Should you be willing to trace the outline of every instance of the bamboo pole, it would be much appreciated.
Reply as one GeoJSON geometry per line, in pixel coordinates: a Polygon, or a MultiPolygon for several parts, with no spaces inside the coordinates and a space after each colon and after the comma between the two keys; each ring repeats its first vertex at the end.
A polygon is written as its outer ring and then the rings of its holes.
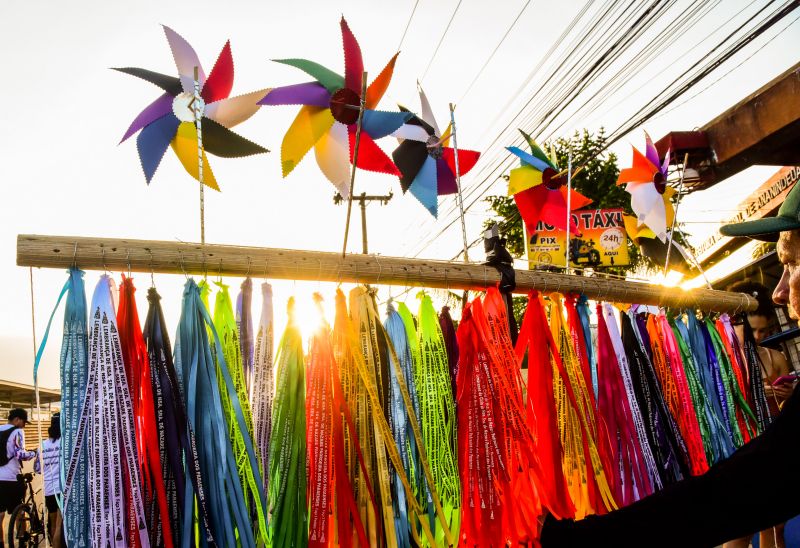
{"type": "MultiPolygon", "coordinates": [[[[221,275],[245,277],[251,270],[263,271],[266,277],[278,279],[418,286],[431,288],[481,290],[498,282],[500,277],[495,269],[481,264],[349,254],[343,258],[340,253],[162,241],[42,235],[17,235],[17,265],[26,267],[69,268],[75,262],[80,269],[111,270],[201,275],[208,270],[208,264],[219,269],[221,275]]],[[[677,288],[598,277],[586,277],[539,271],[516,270],[516,293],[524,293],[532,288],[544,292],[581,293],[592,299],[678,308],[694,308],[714,312],[752,311],[758,303],[749,295],[704,289],[685,291],[677,288]]]]}

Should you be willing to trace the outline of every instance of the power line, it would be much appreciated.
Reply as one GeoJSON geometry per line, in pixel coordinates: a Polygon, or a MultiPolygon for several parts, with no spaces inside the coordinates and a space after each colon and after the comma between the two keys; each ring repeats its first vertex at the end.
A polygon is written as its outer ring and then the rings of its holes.
{"type": "Polygon", "coordinates": [[[400,51],[414,15],[420,0],[416,0],[408,20],[403,33],[400,41],[397,48],[397,51],[400,51]]]}
{"type": "Polygon", "coordinates": [[[460,104],[471,90],[473,86],[482,74],[517,23],[530,4],[532,0],[527,0],[515,18],[491,53],[468,86],[459,101],[460,104]]]}
{"type": "Polygon", "coordinates": [[[420,80],[423,81],[435,58],[453,21],[455,16],[458,11],[463,0],[459,0],[442,35],[441,36],[437,45],[432,55],[420,80]]]}

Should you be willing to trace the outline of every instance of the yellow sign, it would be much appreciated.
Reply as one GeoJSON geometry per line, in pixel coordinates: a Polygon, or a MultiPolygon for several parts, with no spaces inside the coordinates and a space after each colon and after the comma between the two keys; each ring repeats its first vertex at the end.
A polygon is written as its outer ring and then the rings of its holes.
{"type": "MultiPolygon", "coordinates": [[[[581,210],[572,212],[572,220],[579,228],[580,236],[570,233],[570,264],[577,267],[624,266],[629,264],[627,237],[624,225],[622,209],[600,209],[596,210],[581,210]]],[[[566,258],[566,232],[540,222],[535,235],[526,235],[528,246],[528,257],[531,268],[546,266],[564,267],[566,258]]]]}

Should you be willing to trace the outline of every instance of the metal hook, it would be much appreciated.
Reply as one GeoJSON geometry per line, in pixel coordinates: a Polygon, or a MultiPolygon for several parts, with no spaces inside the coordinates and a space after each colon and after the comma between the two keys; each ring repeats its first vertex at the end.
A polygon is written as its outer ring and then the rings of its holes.
{"type": "Polygon", "coordinates": [[[128,248],[126,257],[127,269],[128,278],[132,278],[131,273],[130,252],[130,248],[129,250],[128,248]]]}
{"type": "Polygon", "coordinates": [[[319,266],[319,268],[317,278],[317,288],[318,292],[319,292],[321,285],[322,264],[322,261],[320,257],[318,260],[319,266]]]}
{"type": "Polygon", "coordinates": [[[77,269],[77,254],[78,242],[76,241],[74,245],[74,248],[72,260],[72,267],[77,269]]]}
{"type": "Polygon", "coordinates": [[[247,270],[245,274],[245,278],[249,278],[251,267],[251,259],[248,255],[247,260],[247,270]]]}
{"type": "Polygon", "coordinates": [[[108,274],[106,266],[105,257],[105,248],[101,246],[101,257],[102,265],[104,270],[104,274],[107,275],[108,274]]]}
{"type": "Polygon", "coordinates": [[[218,272],[218,283],[222,284],[222,273],[221,275],[222,267],[222,260],[220,257],[219,261],[218,272]]]}
{"type": "Polygon", "coordinates": [[[265,262],[263,276],[264,280],[267,281],[268,279],[267,275],[268,265],[268,261],[265,257],[265,262]]]}
{"type": "Polygon", "coordinates": [[[378,263],[379,270],[376,281],[375,280],[375,285],[379,285],[382,273],[382,266],[379,259],[379,255],[375,253],[375,258],[377,265],[378,263]]]}
{"type": "MultiPolygon", "coordinates": [[[[179,251],[179,265],[181,269],[182,272],[187,280],[188,280],[189,277],[185,269],[183,253],[182,251],[179,251]]],[[[204,264],[205,266],[205,261],[204,264]]]]}
{"type": "Polygon", "coordinates": [[[151,287],[155,288],[154,273],[153,259],[153,255],[152,251],[148,250],[148,252],[150,256],[150,265],[151,283],[151,287]]]}

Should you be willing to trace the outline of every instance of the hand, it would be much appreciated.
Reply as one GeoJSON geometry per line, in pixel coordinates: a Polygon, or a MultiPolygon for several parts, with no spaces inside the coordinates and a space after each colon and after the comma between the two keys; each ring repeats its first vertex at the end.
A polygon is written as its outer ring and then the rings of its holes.
{"type": "Polygon", "coordinates": [[[783,401],[789,398],[793,392],[796,383],[785,383],[780,385],[772,387],[772,392],[779,401],[783,401]]]}

